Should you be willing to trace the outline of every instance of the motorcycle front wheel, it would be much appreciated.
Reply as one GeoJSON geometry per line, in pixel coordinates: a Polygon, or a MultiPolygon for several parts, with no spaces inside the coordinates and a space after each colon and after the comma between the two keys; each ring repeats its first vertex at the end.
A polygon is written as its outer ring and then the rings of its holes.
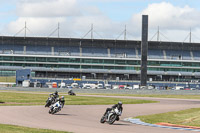
{"type": "Polygon", "coordinates": [[[54,109],[51,114],[55,114],[56,112],[54,109]]]}
{"type": "Polygon", "coordinates": [[[106,119],[105,116],[101,116],[103,117],[101,118],[100,123],[105,123],[106,119]]]}
{"type": "Polygon", "coordinates": [[[52,113],[52,109],[50,109],[49,112],[50,115],[52,113]]]}
{"type": "Polygon", "coordinates": [[[47,101],[45,107],[49,107],[50,105],[50,101],[47,101]]]}

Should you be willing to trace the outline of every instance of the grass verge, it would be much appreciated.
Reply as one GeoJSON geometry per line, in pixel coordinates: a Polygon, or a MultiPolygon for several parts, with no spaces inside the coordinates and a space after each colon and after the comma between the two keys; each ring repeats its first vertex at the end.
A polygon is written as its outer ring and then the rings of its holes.
{"type": "MultiPolygon", "coordinates": [[[[0,103],[0,106],[11,105],[45,105],[45,103],[49,95],[47,94],[36,94],[29,92],[31,93],[9,92],[0,92],[0,101],[3,103],[0,103]]],[[[131,99],[115,98],[96,97],[82,96],[68,96],[68,95],[64,97],[66,101],[65,104],[68,105],[102,105],[115,104],[119,101],[121,101],[125,104],[135,104],[152,103],[156,103],[156,101],[144,100],[131,99]]]]}
{"type": "Polygon", "coordinates": [[[11,82],[15,83],[16,81],[16,77],[14,76],[6,76],[8,77],[4,76],[6,77],[0,77],[0,82],[11,82]]]}
{"type": "Polygon", "coordinates": [[[125,96],[140,97],[145,97],[160,98],[171,98],[186,99],[200,99],[200,95],[171,95],[165,94],[167,95],[152,94],[110,94],[98,93],[94,94],[96,93],[80,93],[78,94],[85,95],[97,95],[112,96],[125,96]]]}
{"type": "Polygon", "coordinates": [[[154,124],[162,122],[174,124],[190,126],[195,126],[200,127],[200,122],[199,124],[200,118],[200,108],[191,108],[193,109],[189,109],[180,111],[164,113],[151,115],[140,116],[136,117],[145,122],[154,124]]]}
{"type": "Polygon", "coordinates": [[[61,131],[57,131],[53,130],[43,129],[31,128],[19,126],[11,125],[4,124],[0,124],[0,132],[3,133],[68,133],[70,132],[61,131]]]}

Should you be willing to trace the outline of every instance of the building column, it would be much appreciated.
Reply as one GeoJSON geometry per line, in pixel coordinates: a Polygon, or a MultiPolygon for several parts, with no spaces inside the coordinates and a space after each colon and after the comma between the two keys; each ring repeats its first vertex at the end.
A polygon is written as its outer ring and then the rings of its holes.
{"type": "Polygon", "coordinates": [[[142,34],[141,49],[141,73],[140,78],[141,86],[146,86],[147,84],[147,62],[148,46],[148,15],[142,15],[142,34]]]}

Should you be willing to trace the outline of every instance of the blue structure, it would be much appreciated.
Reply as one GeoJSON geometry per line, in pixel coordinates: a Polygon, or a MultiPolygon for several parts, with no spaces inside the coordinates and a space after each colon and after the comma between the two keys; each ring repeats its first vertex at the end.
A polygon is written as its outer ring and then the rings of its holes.
{"type": "Polygon", "coordinates": [[[21,70],[17,70],[16,73],[16,84],[18,85],[23,84],[21,83],[25,80],[30,80],[31,78],[31,70],[29,69],[19,69],[21,70]]]}

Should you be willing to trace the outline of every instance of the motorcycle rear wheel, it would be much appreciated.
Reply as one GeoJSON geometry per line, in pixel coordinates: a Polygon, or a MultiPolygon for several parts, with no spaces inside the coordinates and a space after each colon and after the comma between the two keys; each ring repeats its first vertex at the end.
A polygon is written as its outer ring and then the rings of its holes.
{"type": "Polygon", "coordinates": [[[117,115],[113,114],[112,114],[109,119],[108,123],[111,124],[113,124],[115,121],[117,117],[117,115]]]}

